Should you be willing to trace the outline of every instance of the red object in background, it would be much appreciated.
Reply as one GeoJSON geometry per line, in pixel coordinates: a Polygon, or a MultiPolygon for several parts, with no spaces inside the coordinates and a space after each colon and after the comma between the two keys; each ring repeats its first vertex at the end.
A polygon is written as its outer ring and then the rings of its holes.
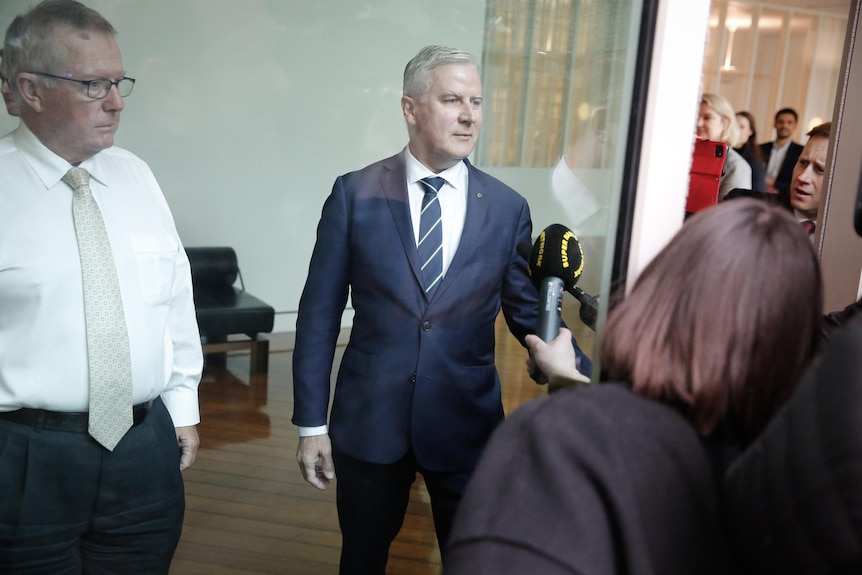
{"type": "Polygon", "coordinates": [[[722,174],[727,153],[727,144],[702,138],[696,138],[690,174],[689,192],[687,198],[685,210],[687,214],[695,213],[709,207],[716,205],[718,201],[720,179],[722,174]]]}

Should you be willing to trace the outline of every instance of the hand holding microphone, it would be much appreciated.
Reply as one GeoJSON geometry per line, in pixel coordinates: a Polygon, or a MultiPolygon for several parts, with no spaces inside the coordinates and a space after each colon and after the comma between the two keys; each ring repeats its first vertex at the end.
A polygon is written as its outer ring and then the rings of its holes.
{"type": "Polygon", "coordinates": [[[532,247],[528,260],[528,271],[533,281],[539,290],[539,312],[536,333],[544,342],[549,342],[557,337],[561,323],[561,314],[563,291],[567,285],[575,285],[583,269],[583,254],[579,243],[573,232],[559,224],[552,224],[541,232],[532,247]]]}
{"type": "MultiPolygon", "coordinates": [[[[563,290],[570,291],[581,303],[580,317],[585,324],[594,329],[597,312],[597,298],[589,295],[576,285],[583,269],[584,260],[581,245],[573,232],[561,224],[552,224],[540,233],[532,247],[526,242],[518,246],[518,251],[528,263],[528,273],[539,291],[538,312],[536,334],[543,342],[551,342],[558,336],[561,324],[561,314],[563,290]]],[[[534,361],[530,360],[530,376],[539,384],[547,383],[548,379],[540,370],[534,361]]]]}
{"type": "Polygon", "coordinates": [[[528,271],[534,283],[540,291],[539,316],[536,332],[539,337],[548,342],[556,338],[559,327],[563,288],[569,292],[581,303],[580,318],[588,326],[594,330],[598,313],[598,298],[590,295],[576,285],[583,270],[584,262],[583,251],[579,241],[571,230],[560,224],[552,224],[544,229],[538,237],[528,253],[525,245],[519,250],[528,262],[528,271]]]}
{"type": "Polygon", "coordinates": [[[562,328],[556,338],[550,342],[545,342],[535,335],[531,334],[526,336],[525,341],[530,353],[530,358],[527,362],[528,369],[531,373],[536,372],[544,375],[551,392],[567,387],[590,383],[590,378],[577,371],[577,362],[575,352],[571,343],[572,333],[566,328],[562,328]]]}

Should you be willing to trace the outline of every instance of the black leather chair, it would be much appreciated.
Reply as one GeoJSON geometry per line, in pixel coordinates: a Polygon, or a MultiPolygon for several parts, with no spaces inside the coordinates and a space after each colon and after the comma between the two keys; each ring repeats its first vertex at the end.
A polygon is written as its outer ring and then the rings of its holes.
{"type": "Polygon", "coordinates": [[[250,374],[266,374],[268,370],[269,340],[264,334],[273,331],[275,309],[245,290],[235,252],[232,247],[187,247],[186,252],[190,261],[197,318],[204,355],[225,357],[228,351],[249,349],[251,358],[250,374]],[[233,287],[238,279],[240,283],[240,288],[233,287]],[[241,339],[230,336],[244,335],[241,339]]]}

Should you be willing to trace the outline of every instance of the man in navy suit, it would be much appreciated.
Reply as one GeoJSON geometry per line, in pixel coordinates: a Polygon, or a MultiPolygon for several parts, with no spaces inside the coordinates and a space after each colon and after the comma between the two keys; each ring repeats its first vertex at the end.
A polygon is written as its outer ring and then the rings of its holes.
{"type": "Polygon", "coordinates": [[[776,139],[772,142],[768,142],[760,145],[761,153],[766,165],[766,183],[768,192],[777,194],[779,204],[790,209],[790,189],[793,176],[793,170],[804,146],[792,141],[792,136],[798,122],[798,114],[793,108],[784,108],[775,113],[775,125],[776,139]]]}
{"type": "MultiPolygon", "coordinates": [[[[466,159],[474,148],[482,122],[482,90],[477,59],[472,54],[431,45],[420,51],[405,67],[402,103],[410,144],[399,154],[338,178],[324,206],[308,276],[299,307],[293,367],[295,402],[293,420],[300,432],[297,459],[306,481],[323,490],[338,472],[337,503],[342,536],[341,574],[383,575],[391,542],[399,532],[417,471],[422,474],[429,492],[439,546],[444,547],[458,502],[491,432],[504,417],[499,379],[494,364],[495,320],[501,308],[510,330],[520,342],[535,329],[538,297],[517,246],[532,239],[528,203],[508,186],[473,167],[466,159]],[[424,189],[420,179],[433,176],[445,179],[438,194],[442,225],[442,278],[426,293],[417,245],[424,189]],[[334,348],[349,293],[355,314],[350,339],[339,368],[329,425],[326,426],[334,348]]],[[[590,371],[590,361],[577,349],[581,370],[590,371]]]]}

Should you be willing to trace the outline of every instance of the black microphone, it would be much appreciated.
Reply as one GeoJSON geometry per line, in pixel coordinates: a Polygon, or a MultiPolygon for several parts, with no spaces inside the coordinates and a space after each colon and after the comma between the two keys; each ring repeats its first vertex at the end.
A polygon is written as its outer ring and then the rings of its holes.
{"type": "Polygon", "coordinates": [[[598,297],[588,294],[581,287],[574,285],[571,289],[567,289],[581,304],[579,315],[582,322],[595,332],[598,313],[598,297]]]}
{"type": "Polygon", "coordinates": [[[560,224],[552,224],[543,230],[534,243],[528,255],[524,252],[526,246],[519,246],[519,250],[528,262],[528,271],[535,284],[540,291],[540,313],[537,334],[546,342],[544,335],[550,335],[550,339],[556,337],[559,327],[559,313],[561,309],[561,300],[554,300],[559,289],[559,283],[581,303],[580,318],[587,326],[594,330],[598,313],[598,298],[587,293],[576,285],[584,266],[583,249],[575,234],[571,230],[560,224]]]}

